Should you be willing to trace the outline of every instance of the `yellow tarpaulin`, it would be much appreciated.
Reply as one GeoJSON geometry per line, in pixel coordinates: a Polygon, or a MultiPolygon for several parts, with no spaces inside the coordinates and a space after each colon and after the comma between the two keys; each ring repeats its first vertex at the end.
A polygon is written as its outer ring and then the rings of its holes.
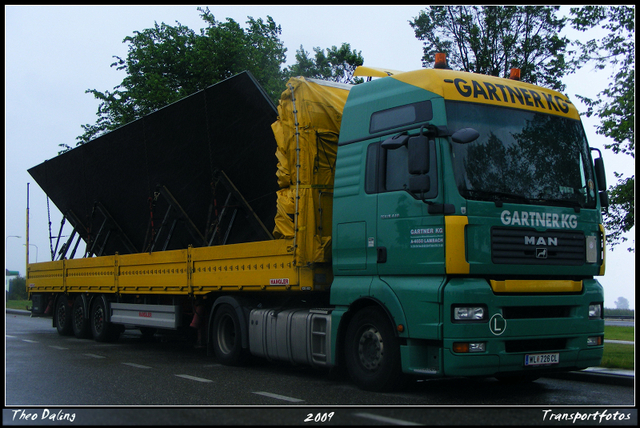
{"type": "Polygon", "coordinates": [[[280,188],[277,197],[277,212],[275,220],[274,238],[294,238],[295,247],[295,258],[297,266],[330,261],[331,253],[331,230],[332,198],[337,145],[343,109],[349,92],[349,86],[329,83],[298,77],[289,80],[285,91],[281,95],[278,108],[278,120],[271,125],[278,145],[276,154],[278,161],[277,177],[280,188]]]}

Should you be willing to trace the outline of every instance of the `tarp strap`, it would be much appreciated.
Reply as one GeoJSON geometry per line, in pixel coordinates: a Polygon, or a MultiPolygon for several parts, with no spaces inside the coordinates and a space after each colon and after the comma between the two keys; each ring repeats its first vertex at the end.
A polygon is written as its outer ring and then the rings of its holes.
{"type": "Polygon", "coordinates": [[[294,89],[293,84],[288,83],[291,92],[292,104],[293,109],[295,130],[296,142],[296,187],[295,206],[294,229],[294,238],[293,242],[294,256],[296,260],[297,246],[298,218],[299,218],[299,200],[300,198],[299,194],[300,186],[300,138],[299,127],[296,104],[294,89]]]}

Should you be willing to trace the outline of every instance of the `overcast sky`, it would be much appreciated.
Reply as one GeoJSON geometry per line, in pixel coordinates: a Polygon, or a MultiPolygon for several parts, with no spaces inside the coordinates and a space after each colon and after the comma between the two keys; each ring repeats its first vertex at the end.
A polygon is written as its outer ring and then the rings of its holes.
{"type": "MultiPolygon", "coordinates": [[[[80,124],[95,124],[98,101],[84,91],[88,89],[111,90],[121,82],[125,74],[110,67],[114,56],[126,57],[128,46],[121,41],[134,32],[153,27],[154,22],[175,25],[176,21],[198,32],[205,24],[194,6],[5,6],[5,222],[6,268],[25,274],[25,238],[27,182],[29,186],[30,262],[51,260],[46,196],[28,173],[28,169],[56,156],[61,144],[75,146],[75,138],[82,133],[80,124]]],[[[314,47],[326,48],[346,42],[362,53],[366,65],[407,71],[421,68],[422,44],[415,36],[408,22],[418,15],[422,7],[416,6],[208,6],[218,22],[228,17],[244,26],[248,16],[258,19],[270,15],[282,29],[281,39],[287,49],[287,66],[295,62],[295,52],[301,45],[311,53],[314,47]]],[[[598,278],[605,288],[605,306],[613,308],[619,295],[627,298],[633,309],[635,300],[635,259],[624,244],[607,253],[607,273],[598,278]]],[[[575,94],[594,96],[605,87],[610,76],[610,71],[596,71],[590,66],[577,74],[565,78],[566,94],[584,111],[575,94]]],[[[630,156],[614,154],[603,147],[607,139],[594,133],[598,120],[583,118],[590,145],[603,151],[609,184],[615,183],[614,171],[632,175],[636,164],[630,156]]],[[[62,215],[51,203],[51,224],[53,236],[57,235],[62,215]]],[[[580,33],[567,31],[571,38],[593,39],[602,36],[594,32],[580,33]]],[[[632,246],[635,238],[635,227],[628,235],[632,246]]]]}

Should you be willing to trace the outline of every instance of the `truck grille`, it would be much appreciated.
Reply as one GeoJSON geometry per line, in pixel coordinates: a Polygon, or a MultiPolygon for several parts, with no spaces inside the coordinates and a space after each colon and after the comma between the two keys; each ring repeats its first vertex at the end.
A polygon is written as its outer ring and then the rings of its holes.
{"type": "Polygon", "coordinates": [[[573,232],[554,230],[539,232],[534,229],[518,228],[496,228],[491,229],[491,238],[492,262],[498,264],[548,265],[583,265],[585,260],[585,237],[583,232],[573,232]]]}

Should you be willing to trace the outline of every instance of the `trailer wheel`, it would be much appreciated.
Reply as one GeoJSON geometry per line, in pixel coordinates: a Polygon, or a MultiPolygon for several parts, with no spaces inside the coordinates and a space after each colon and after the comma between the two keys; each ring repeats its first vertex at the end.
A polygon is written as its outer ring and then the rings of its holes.
{"type": "Polygon", "coordinates": [[[56,309],[55,313],[56,319],[56,327],[59,334],[63,336],[69,336],[73,334],[72,313],[72,307],[67,295],[62,294],[58,299],[56,303],[56,309]]]}
{"type": "Polygon", "coordinates": [[[94,299],[91,307],[90,316],[90,320],[91,332],[94,339],[99,342],[109,342],[117,340],[121,331],[118,327],[107,321],[107,310],[105,300],[99,297],[94,299]]]}
{"type": "Polygon", "coordinates": [[[228,304],[221,304],[215,314],[213,324],[212,341],[216,358],[221,364],[228,365],[240,365],[246,362],[248,358],[248,351],[242,348],[241,331],[240,321],[234,308],[228,304]]]}
{"type": "Polygon", "coordinates": [[[82,339],[91,337],[91,331],[90,320],[86,313],[84,302],[82,296],[78,296],[74,301],[72,310],[73,332],[76,337],[82,339]]]}
{"type": "Polygon", "coordinates": [[[348,372],[355,383],[363,389],[374,391],[387,391],[396,389],[402,386],[406,380],[401,370],[400,349],[400,343],[386,314],[380,309],[376,307],[367,307],[356,313],[349,324],[346,334],[345,353],[345,360],[348,372]]]}

